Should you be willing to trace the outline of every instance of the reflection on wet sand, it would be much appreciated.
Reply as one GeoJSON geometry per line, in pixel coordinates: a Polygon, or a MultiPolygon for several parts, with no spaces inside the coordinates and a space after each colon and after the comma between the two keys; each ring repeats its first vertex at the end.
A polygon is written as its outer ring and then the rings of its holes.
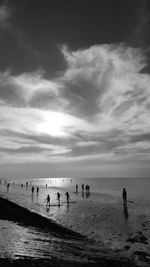
{"type": "Polygon", "coordinates": [[[124,209],[124,215],[127,220],[129,216],[128,211],[127,203],[125,202],[123,203],[124,209]]]}

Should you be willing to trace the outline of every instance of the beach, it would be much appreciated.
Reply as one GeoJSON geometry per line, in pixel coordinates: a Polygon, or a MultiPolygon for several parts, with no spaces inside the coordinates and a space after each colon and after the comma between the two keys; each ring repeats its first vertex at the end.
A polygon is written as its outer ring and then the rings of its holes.
{"type": "MultiPolygon", "coordinates": [[[[26,188],[25,183],[21,188],[21,184],[10,185],[9,192],[4,182],[1,184],[0,201],[0,222],[1,228],[0,233],[2,242],[0,248],[1,264],[6,263],[11,266],[16,260],[19,267],[22,264],[29,264],[29,266],[146,266],[150,266],[150,220],[149,203],[148,199],[139,200],[135,197],[129,198],[127,204],[127,209],[124,209],[121,196],[102,190],[104,193],[92,189],[87,198],[86,192],[75,192],[74,181],[63,187],[52,184],[47,181],[47,187],[43,185],[39,185],[39,195],[35,191],[33,196],[31,193],[31,185],[26,188]],[[48,192],[51,197],[51,207],[46,207],[44,201],[48,192]],[[67,205],[65,194],[67,189],[71,197],[70,205],[67,205]],[[56,196],[59,189],[61,196],[61,207],[58,206],[56,196]]],[[[34,185],[36,190],[36,183],[34,185]]]]}

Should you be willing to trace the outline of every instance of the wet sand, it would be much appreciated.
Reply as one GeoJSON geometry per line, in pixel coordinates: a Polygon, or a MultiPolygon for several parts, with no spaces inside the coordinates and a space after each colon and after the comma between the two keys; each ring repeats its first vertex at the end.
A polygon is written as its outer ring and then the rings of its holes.
{"type": "MultiPolygon", "coordinates": [[[[88,252],[88,248],[90,251],[90,242],[92,241],[84,240],[83,236],[75,233],[72,231],[64,229],[66,228],[61,229],[59,233],[62,237],[68,239],[72,238],[76,240],[77,239],[83,239],[85,250],[84,260],[80,261],[75,258],[75,261],[72,257],[70,260],[67,256],[62,259],[57,258],[51,254],[51,259],[44,257],[46,258],[41,259],[29,257],[25,255],[21,258],[8,258],[8,257],[0,259],[0,266],[56,266],[60,266],[60,267],[64,266],[68,267],[81,266],[95,266],[114,267],[112,266],[121,267],[133,267],[137,266],[133,261],[122,256],[117,258],[117,253],[113,254],[111,251],[105,254],[102,248],[101,252],[93,249],[93,254],[92,251],[88,252]],[[87,250],[86,248],[87,245],[87,250]]],[[[38,228],[40,227],[40,232],[43,227],[47,231],[51,231],[58,232],[58,227],[57,230],[51,221],[47,221],[47,218],[43,218],[35,213],[28,212],[25,208],[20,207],[12,202],[2,198],[0,198],[0,219],[18,222],[23,225],[31,225],[38,228]]],[[[72,249],[75,256],[82,253],[83,248],[78,247],[76,243],[72,249]]]]}
{"type": "Polygon", "coordinates": [[[48,218],[38,214],[39,213],[32,212],[27,209],[12,202],[6,199],[0,197],[0,218],[2,219],[16,221],[25,225],[29,225],[38,227],[44,229],[45,229],[48,231],[52,231],[59,234],[63,234],[64,237],[67,236],[65,237],[69,236],[69,238],[83,239],[85,237],[73,231],[72,230],[57,224],[48,218]]]}
{"type": "MultiPolygon", "coordinates": [[[[19,249],[14,246],[13,253],[14,258],[10,257],[12,261],[19,261],[15,264],[20,264],[21,259],[31,261],[30,267],[37,260],[45,265],[49,262],[53,263],[53,259],[59,267],[61,263],[65,266],[94,266],[119,266],[135,266],[150,267],[150,217],[149,200],[138,197],[128,199],[127,207],[123,206],[122,200],[121,196],[114,194],[100,193],[91,192],[90,196],[87,198],[86,194],[80,191],[76,194],[72,188],[40,187],[39,194],[31,194],[31,187],[20,187],[19,185],[11,186],[8,192],[5,185],[1,185],[0,214],[0,218],[6,221],[5,234],[11,225],[7,227],[7,222],[15,222],[22,226],[23,230],[19,229],[19,233],[16,231],[17,225],[11,226],[15,236],[9,236],[9,240],[11,240],[12,246],[16,241],[15,237],[18,233],[18,240],[23,240],[23,244],[18,242],[19,249]],[[44,202],[45,198],[48,193],[50,193],[51,199],[51,207],[46,207],[44,202]],[[67,206],[65,194],[68,190],[71,197],[71,203],[67,206]],[[61,194],[61,205],[59,208],[56,196],[58,190],[61,194]],[[30,226],[36,228],[36,233],[29,231],[30,226]],[[26,232],[24,236],[20,235],[20,231],[26,232]],[[24,254],[20,249],[20,245],[24,250],[24,254]],[[56,236],[60,240],[55,240],[56,236]],[[40,236],[38,239],[36,236],[40,236]]],[[[3,229],[4,224],[0,220],[0,228],[3,229]]],[[[2,248],[0,247],[0,255],[2,255],[2,248]]],[[[2,235],[2,230],[0,230],[0,239],[2,235]]],[[[9,259],[9,255],[4,258],[9,259]]]]}

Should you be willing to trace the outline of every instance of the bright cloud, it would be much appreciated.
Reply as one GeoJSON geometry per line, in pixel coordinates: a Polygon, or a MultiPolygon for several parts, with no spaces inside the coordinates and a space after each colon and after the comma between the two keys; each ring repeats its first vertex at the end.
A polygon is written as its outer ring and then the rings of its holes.
{"type": "Polygon", "coordinates": [[[17,76],[8,71],[0,74],[0,110],[1,114],[0,123],[0,132],[12,131],[13,135],[10,134],[6,137],[1,137],[3,152],[0,153],[4,160],[6,154],[11,154],[10,160],[17,161],[17,156],[19,152],[23,152],[21,158],[22,163],[28,154],[33,156],[29,160],[36,160],[33,154],[38,155],[38,161],[42,161],[64,159],[76,159],[88,156],[100,158],[107,154],[113,160],[119,156],[124,157],[128,155],[140,153],[142,158],[143,153],[149,153],[150,141],[147,137],[150,132],[150,123],[149,119],[150,111],[150,75],[143,72],[143,70],[146,66],[146,59],[141,50],[135,48],[127,47],[124,44],[116,45],[96,45],[89,48],[72,51],[64,45],[62,51],[67,64],[66,70],[57,77],[50,79],[46,79],[43,72],[37,71],[34,73],[23,73],[17,76]],[[49,151],[45,148],[46,143],[49,147],[49,151]],[[55,153],[58,157],[53,157],[55,153]]]}

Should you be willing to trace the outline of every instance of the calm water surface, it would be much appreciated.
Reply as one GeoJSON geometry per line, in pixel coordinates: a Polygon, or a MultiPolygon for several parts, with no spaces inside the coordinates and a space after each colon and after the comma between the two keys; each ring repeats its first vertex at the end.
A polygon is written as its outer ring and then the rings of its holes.
{"type": "Polygon", "coordinates": [[[1,196],[49,218],[60,224],[65,226],[87,236],[95,241],[90,244],[82,244],[82,242],[63,239],[63,236],[58,237],[53,233],[46,233],[40,229],[31,227],[26,227],[15,222],[5,221],[0,220],[0,238],[1,242],[0,247],[0,257],[25,257],[25,256],[38,258],[39,257],[51,257],[52,254],[54,257],[63,258],[65,254],[70,259],[75,258],[80,260],[86,261],[91,252],[95,257],[101,253],[102,247],[106,247],[118,249],[124,246],[124,243],[129,234],[136,230],[141,230],[141,225],[150,219],[150,196],[149,192],[150,188],[150,179],[146,178],[94,178],[83,179],[67,178],[38,178],[34,179],[14,179],[5,181],[1,179],[0,192],[1,196]],[[121,196],[123,187],[125,187],[128,193],[128,206],[129,216],[128,221],[124,215],[121,196]],[[89,197],[81,192],[81,185],[89,184],[91,189],[89,197]],[[52,207],[46,207],[44,202],[47,194],[50,194],[52,207]],[[68,191],[70,195],[72,203],[68,206],[66,202],[65,192],[68,191]],[[57,194],[58,190],[61,194],[61,206],[58,208],[57,194]],[[31,186],[35,185],[35,191],[33,195],[31,192],[31,186]],[[77,183],[79,190],[77,195],[75,192],[75,187],[77,183]],[[8,191],[6,185],[9,181],[11,184],[8,191]],[[81,252],[79,257],[77,251],[80,247],[81,252]],[[39,186],[39,194],[36,193],[37,186],[39,186]],[[94,242],[101,242],[99,247],[94,242]],[[28,187],[24,186],[28,181],[28,187]],[[92,251],[90,246],[93,246],[92,251]]]}

